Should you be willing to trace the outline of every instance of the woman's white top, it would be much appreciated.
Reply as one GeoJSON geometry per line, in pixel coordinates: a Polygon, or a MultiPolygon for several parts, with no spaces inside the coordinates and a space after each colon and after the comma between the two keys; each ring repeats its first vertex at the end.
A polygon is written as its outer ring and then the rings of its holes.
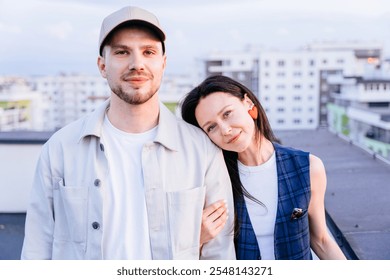
{"type": "Polygon", "coordinates": [[[278,191],[278,187],[277,172],[275,152],[274,152],[268,161],[258,166],[245,166],[238,160],[238,168],[242,184],[251,195],[263,203],[265,207],[245,197],[245,201],[250,219],[255,233],[261,254],[261,258],[264,260],[271,260],[275,259],[274,252],[274,231],[277,211],[278,191]]]}

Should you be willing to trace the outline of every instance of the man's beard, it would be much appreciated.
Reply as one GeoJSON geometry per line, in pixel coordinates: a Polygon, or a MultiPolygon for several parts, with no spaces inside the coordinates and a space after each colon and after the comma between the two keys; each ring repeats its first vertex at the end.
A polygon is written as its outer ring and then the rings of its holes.
{"type": "Polygon", "coordinates": [[[113,88],[112,91],[113,92],[122,100],[129,104],[134,105],[138,105],[143,104],[150,100],[156,93],[158,91],[154,92],[150,91],[146,94],[138,93],[130,94],[125,92],[121,87],[116,87],[118,88],[113,88]]]}
{"type": "MultiPolygon", "coordinates": [[[[119,84],[117,86],[112,88],[112,91],[122,100],[129,104],[134,105],[138,105],[146,103],[149,100],[155,95],[158,89],[157,90],[153,92],[153,89],[150,89],[150,91],[146,93],[138,93],[136,88],[129,91],[135,91],[132,93],[127,93],[125,89],[119,84]]],[[[121,76],[121,80],[126,81],[130,79],[131,77],[136,76],[142,76],[146,77],[151,80],[153,80],[154,76],[143,71],[139,71],[131,70],[121,76]]]]}

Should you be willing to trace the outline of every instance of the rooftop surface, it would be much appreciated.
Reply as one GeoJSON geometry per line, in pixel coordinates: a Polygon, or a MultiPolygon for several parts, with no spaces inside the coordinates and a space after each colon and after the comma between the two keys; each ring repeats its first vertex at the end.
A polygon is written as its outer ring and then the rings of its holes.
{"type": "MultiPolygon", "coordinates": [[[[297,131],[277,131],[276,134],[281,140],[284,145],[308,151],[322,159],[327,171],[328,182],[325,203],[326,209],[329,217],[328,222],[335,223],[329,228],[336,229],[341,236],[335,236],[342,249],[352,249],[351,258],[370,260],[390,259],[390,165],[386,164],[364,151],[324,129],[317,130],[297,131]]],[[[0,213],[0,260],[19,259],[23,241],[25,213],[11,214],[0,213]]]]}
{"type": "Polygon", "coordinates": [[[390,165],[386,164],[372,155],[333,134],[326,129],[317,129],[319,130],[275,132],[277,136],[282,140],[282,144],[308,151],[321,158],[326,168],[328,181],[325,202],[326,210],[333,221],[359,260],[375,260],[390,260],[390,165]]]}

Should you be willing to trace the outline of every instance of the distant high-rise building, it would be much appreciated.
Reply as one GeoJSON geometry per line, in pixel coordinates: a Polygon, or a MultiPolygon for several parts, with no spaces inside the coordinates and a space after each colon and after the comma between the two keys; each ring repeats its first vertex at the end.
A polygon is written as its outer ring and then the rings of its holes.
{"type": "Polygon", "coordinates": [[[328,111],[329,129],[334,132],[343,135],[352,141],[390,160],[390,73],[386,73],[382,71],[382,75],[373,75],[372,71],[363,76],[343,77],[340,83],[340,77],[329,77],[329,84],[336,80],[340,86],[340,90],[332,93],[333,102],[328,104],[328,111]]]}
{"type": "Polygon", "coordinates": [[[106,80],[97,75],[80,75],[74,74],[72,75],[66,75],[48,76],[33,78],[32,81],[37,91],[42,92],[44,101],[46,104],[44,114],[46,116],[44,124],[46,130],[56,130],[81,117],[87,113],[93,111],[96,107],[110,96],[110,91],[106,80]]]}
{"type": "Polygon", "coordinates": [[[227,52],[211,53],[204,59],[205,69],[205,76],[216,74],[227,75],[241,82],[250,88],[259,98],[268,115],[272,127],[276,130],[299,129],[314,129],[318,127],[327,125],[327,104],[330,100],[330,93],[338,88],[337,84],[327,84],[327,75],[341,74],[345,76],[357,75],[375,67],[380,64],[382,52],[382,45],[377,43],[360,43],[356,42],[347,44],[333,43],[313,44],[301,49],[292,51],[245,50],[241,52],[227,52]]]}
{"type": "Polygon", "coordinates": [[[32,89],[27,80],[19,77],[0,77],[0,131],[31,130],[44,130],[43,117],[43,112],[44,104],[42,94],[32,89]]]}

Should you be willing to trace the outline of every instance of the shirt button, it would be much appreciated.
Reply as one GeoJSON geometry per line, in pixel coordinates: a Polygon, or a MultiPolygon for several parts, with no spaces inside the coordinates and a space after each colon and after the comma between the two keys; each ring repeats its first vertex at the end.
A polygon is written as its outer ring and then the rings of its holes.
{"type": "Polygon", "coordinates": [[[93,222],[92,224],[92,228],[96,230],[100,228],[100,224],[97,222],[93,222]]]}
{"type": "Polygon", "coordinates": [[[101,184],[101,180],[97,179],[94,181],[94,185],[97,187],[100,187],[101,184]]]}

